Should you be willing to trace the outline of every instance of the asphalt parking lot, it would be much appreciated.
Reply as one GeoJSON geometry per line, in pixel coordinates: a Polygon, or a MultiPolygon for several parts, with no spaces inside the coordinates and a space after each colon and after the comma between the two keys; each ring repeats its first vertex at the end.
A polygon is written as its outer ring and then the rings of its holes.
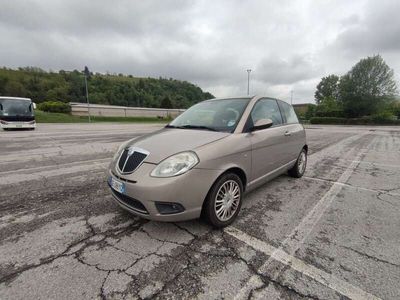
{"type": "Polygon", "coordinates": [[[95,299],[193,298],[206,299],[400,299],[400,127],[364,127],[308,126],[307,133],[310,154],[306,175],[300,179],[281,176],[246,196],[238,220],[231,226],[223,230],[214,230],[199,221],[179,223],[159,223],[140,219],[123,211],[114,203],[107,187],[105,171],[114,152],[122,141],[156,130],[161,125],[119,125],[100,124],[40,125],[36,131],[0,132],[0,299],[95,299]]]}

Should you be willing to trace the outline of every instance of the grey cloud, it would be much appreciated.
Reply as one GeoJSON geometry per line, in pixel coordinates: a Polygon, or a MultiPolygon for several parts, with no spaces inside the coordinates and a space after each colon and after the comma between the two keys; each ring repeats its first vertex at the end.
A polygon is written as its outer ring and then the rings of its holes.
{"type": "Polygon", "coordinates": [[[307,55],[296,55],[288,59],[284,59],[276,57],[270,57],[263,59],[259,65],[256,69],[257,73],[257,79],[264,82],[271,84],[292,84],[299,81],[309,79],[317,76],[319,72],[318,68],[314,66],[312,60],[307,57],[307,55]]]}
{"type": "Polygon", "coordinates": [[[311,101],[319,79],[329,73],[347,71],[356,60],[373,52],[391,52],[387,56],[395,69],[400,71],[399,54],[399,35],[400,21],[396,15],[399,2],[358,0],[349,2],[345,0],[329,1],[242,1],[238,0],[204,1],[185,0],[147,1],[120,0],[116,1],[40,0],[15,0],[2,3],[0,14],[0,34],[3,43],[0,49],[0,64],[9,67],[32,65],[55,70],[81,69],[87,64],[92,71],[130,74],[138,76],[169,77],[190,81],[218,96],[244,94],[247,89],[247,76],[246,69],[251,68],[251,92],[289,99],[291,90],[295,90],[295,101],[311,101]]]}
{"type": "Polygon", "coordinates": [[[365,53],[371,55],[375,53],[394,52],[400,51],[400,19],[398,16],[400,9],[400,1],[383,1],[374,1],[369,3],[367,12],[363,19],[357,17],[353,17],[352,23],[346,25],[352,25],[337,36],[334,46],[336,48],[342,49],[345,54],[351,56],[359,56],[365,53]]]}
{"type": "Polygon", "coordinates": [[[190,14],[191,7],[189,1],[180,0],[168,1],[157,1],[153,0],[145,1],[131,1],[127,0],[109,1],[104,0],[90,1],[80,1],[76,0],[60,1],[49,1],[29,0],[27,1],[8,1],[2,4],[2,8],[0,11],[0,22],[7,26],[11,26],[29,31],[52,32],[57,32],[74,36],[97,35],[114,33],[130,36],[138,34],[164,34],[170,32],[176,33],[177,30],[185,31],[184,20],[181,15],[176,13],[177,6],[183,14],[190,14]]]}

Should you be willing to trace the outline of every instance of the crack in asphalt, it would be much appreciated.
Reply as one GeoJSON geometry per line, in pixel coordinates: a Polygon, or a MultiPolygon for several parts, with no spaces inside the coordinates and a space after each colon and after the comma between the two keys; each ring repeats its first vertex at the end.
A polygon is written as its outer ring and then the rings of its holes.
{"type": "Polygon", "coordinates": [[[108,271],[107,274],[104,279],[100,288],[100,298],[104,300],[108,299],[107,298],[104,291],[104,286],[106,282],[106,281],[109,276],[111,272],[112,271],[108,271]]]}
{"type": "Polygon", "coordinates": [[[377,195],[377,197],[380,201],[390,204],[391,206],[396,208],[396,209],[400,208],[400,206],[392,203],[392,202],[389,201],[382,198],[382,195],[391,195],[390,192],[379,192],[377,195]]]}
{"type": "Polygon", "coordinates": [[[274,284],[281,287],[290,293],[294,293],[299,296],[303,298],[307,298],[316,300],[320,300],[321,299],[317,296],[309,294],[304,294],[293,288],[292,286],[281,283],[278,279],[274,279],[266,275],[264,275],[266,278],[274,284]]]}
{"type": "Polygon", "coordinates": [[[52,263],[55,260],[62,257],[65,257],[73,255],[75,253],[67,254],[69,250],[74,247],[81,243],[82,243],[89,239],[93,237],[93,236],[90,232],[90,234],[79,240],[71,244],[63,251],[60,254],[56,255],[46,258],[42,259],[39,264],[28,265],[21,268],[16,271],[9,274],[5,276],[0,278],[0,283],[12,281],[11,280],[18,276],[22,273],[32,269],[38,268],[38,267],[52,263]]]}
{"type": "MultiPolygon", "coordinates": [[[[267,275],[262,273],[255,267],[241,256],[234,247],[228,246],[234,253],[234,257],[245,263],[249,270],[262,281],[262,286],[250,289],[247,299],[248,300],[252,299],[255,292],[262,290],[267,287],[272,283],[281,287],[285,289],[286,291],[294,293],[304,298],[319,299],[318,297],[310,294],[304,294],[300,292],[294,288],[288,285],[285,285],[279,281],[279,278],[275,279],[275,280],[267,275]]],[[[224,232],[222,237],[225,243],[229,244],[226,238],[228,235],[224,232]]]]}
{"type": "Polygon", "coordinates": [[[341,246],[341,247],[352,251],[364,257],[366,257],[370,259],[375,260],[375,261],[385,263],[396,267],[400,267],[400,264],[393,263],[389,261],[382,259],[381,259],[377,257],[360,251],[347,246],[341,246]]]}
{"type": "MultiPolygon", "coordinates": [[[[86,234],[86,236],[70,244],[65,250],[58,254],[53,256],[42,259],[39,264],[27,265],[5,276],[0,278],[0,283],[12,281],[16,277],[25,272],[29,270],[37,268],[41,266],[50,264],[57,259],[63,257],[67,257],[74,256],[76,259],[84,249],[91,245],[94,245],[100,243],[108,237],[112,237],[115,232],[121,234],[125,232],[137,230],[142,224],[131,224],[125,228],[121,232],[121,228],[108,230],[104,232],[97,233],[92,225],[89,223],[88,218],[85,218],[85,225],[89,230],[89,234],[86,234]],[[103,239],[96,241],[87,243],[85,242],[89,240],[99,234],[105,235],[103,239]],[[71,249],[78,245],[83,243],[82,247],[71,253],[69,253],[71,249]],[[133,225],[139,226],[136,228],[131,226],[133,225]]],[[[91,265],[87,264],[88,266],[97,267],[91,265]]],[[[108,271],[104,270],[98,269],[102,271],[108,271]]]]}
{"type": "Polygon", "coordinates": [[[187,245],[188,244],[182,243],[181,243],[173,241],[165,240],[157,238],[153,236],[142,228],[141,227],[139,231],[144,233],[151,239],[164,243],[171,243],[176,245],[183,246],[187,245]]]}
{"type": "MultiPolygon", "coordinates": [[[[182,262],[176,258],[180,256],[185,256],[187,260],[187,262],[178,273],[174,275],[171,279],[163,283],[163,285],[159,291],[155,293],[148,297],[146,298],[156,298],[160,296],[170,284],[176,281],[179,277],[183,275],[186,270],[189,270],[192,265],[197,266],[199,266],[194,262],[193,257],[192,257],[186,252],[182,252],[177,255],[177,257],[173,256],[171,256],[171,258],[177,261],[182,262]]],[[[186,245],[188,249],[192,250],[192,246],[197,240],[198,239],[194,238],[186,245]]],[[[141,297],[138,298],[142,299],[141,297]]],[[[194,236],[193,233],[192,236],[194,236]]]]}

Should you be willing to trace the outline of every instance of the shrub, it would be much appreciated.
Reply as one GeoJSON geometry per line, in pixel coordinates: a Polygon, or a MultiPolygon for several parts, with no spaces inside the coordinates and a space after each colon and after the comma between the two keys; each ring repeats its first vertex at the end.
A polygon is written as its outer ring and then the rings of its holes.
{"type": "Polygon", "coordinates": [[[346,124],[347,119],[343,118],[331,117],[313,117],[310,119],[310,123],[313,124],[346,124]]]}
{"type": "Polygon", "coordinates": [[[398,119],[397,118],[397,117],[393,115],[393,113],[386,111],[372,115],[371,118],[372,120],[378,122],[385,122],[398,119]]]}
{"type": "Polygon", "coordinates": [[[318,111],[318,109],[315,113],[315,116],[318,117],[326,117],[341,118],[345,117],[344,112],[342,110],[324,111],[318,111]]]}
{"type": "Polygon", "coordinates": [[[316,105],[312,104],[308,104],[307,107],[307,111],[305,113],[305,119],[309,120],[313,117],[315,116],[316,109],[316,105]]]}
{"type": "Polygon", "coordinates": [[[313,124],[320,124],[343,125],[400,125],[400,120],[392,119],[382,118],[382,116],[375,115],[373,116],[367,116],[359,118],[347,118],[325,117],[314,117],[310,119],[310,123],[313,124]]]}
{"type": "Polygon", "coordinates": [[[59,113],[69,113],[71,112],[71,108],[69,104],[57,101],[49,101],[45,102],[38,104],[38,109],[42,111],[48,112],[59,113]]]}

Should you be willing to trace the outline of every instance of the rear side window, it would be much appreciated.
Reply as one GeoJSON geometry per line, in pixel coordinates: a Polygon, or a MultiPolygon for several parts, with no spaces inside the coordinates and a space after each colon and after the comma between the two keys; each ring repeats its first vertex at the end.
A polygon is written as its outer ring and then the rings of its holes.
{"type": "Polygon", "coordinates": [[[278,101],[285,123],[289,123],[287,124],[294,123],[299,123],[297,116],[292,106],[282,101],[278,101]]]}
{"type": "Polygon", "coordinates": [[[282,117],[276,100],[270,99],[260,99],[255,105],[251,113],[251,120],[253,124],[250,125],[254,125],[258,120],[263,119],[271,119],[273,122],[273,126],[279,125],[283,123],[282,117]]]}

